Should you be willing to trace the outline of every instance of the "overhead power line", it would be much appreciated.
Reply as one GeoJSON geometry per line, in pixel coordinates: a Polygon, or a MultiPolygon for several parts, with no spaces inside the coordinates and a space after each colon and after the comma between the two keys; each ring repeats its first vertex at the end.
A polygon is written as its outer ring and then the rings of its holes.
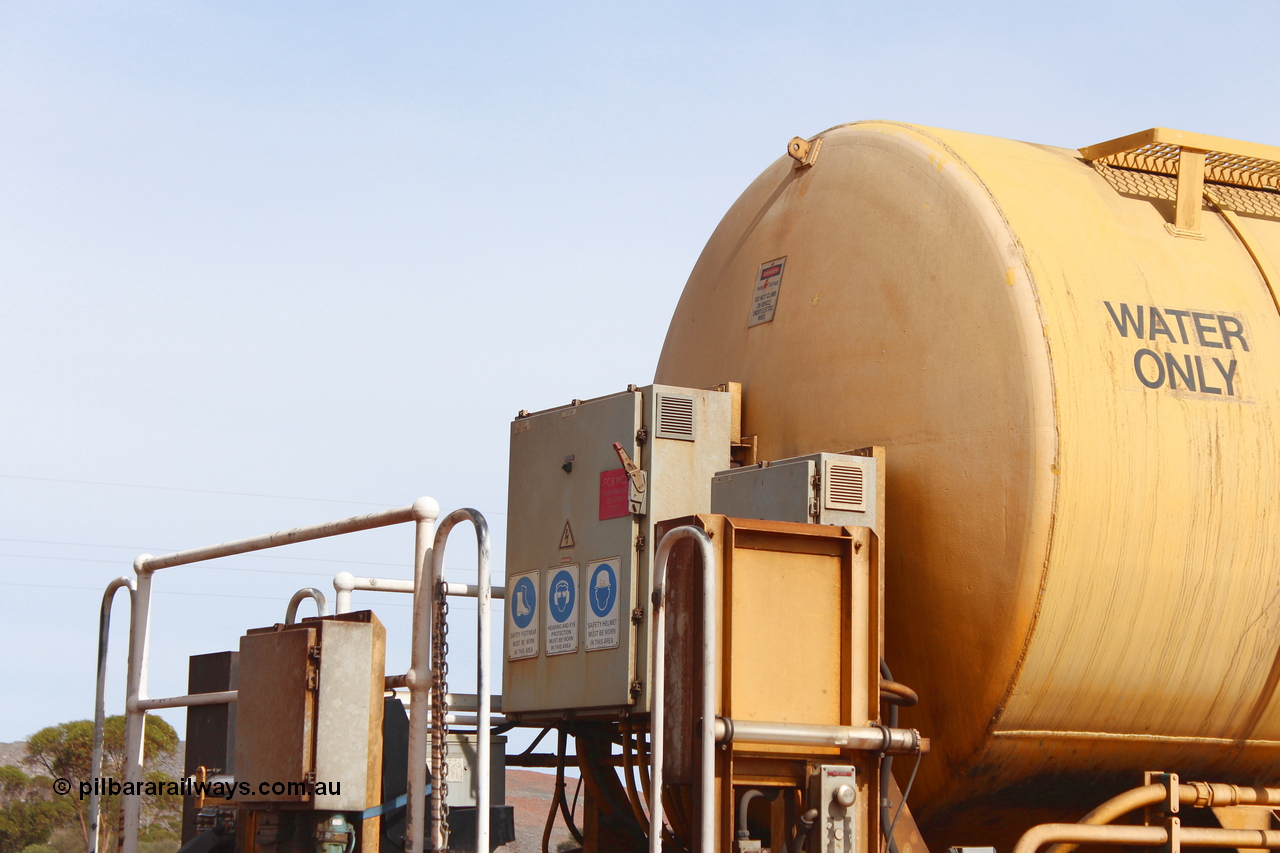
{"type": "MultiPolygon", "coordinates": [[[[202,592],[192,592],[161,590],[153,590],[153,595],[167,595],[259,600],[279,603],[284,600],[277,596],[257,596],[202,592]]],[[[97,587],[56,585],[0,581],[0,586],[75,591],[85,591],[101,593],[101,589],[97,587]]],[[[383,600],[378,603],[377,607],[394,607],[407,608],[412,607],[412,603],[383,600]]],[[[475,612],[476,606],[459,605],[451,603],[450,609],[468,612],[475,612]]],[[[494,603],[496,610],[504,604],[497,599],[494,603]]]]}
{"type": "MultiPolygon", "coordinates": [[[[174,552],[182,549],[169,547],[163,548],[116,545],[97,543],[87,543],[0,537],[0,542],[9,542],[63,546],[119,549],[130,551],[136,554],[147,552],[157,554],[174,552]]],[[[365,561],[309,557],[287,556],[260,552],[256,552],[252,555],[257,558],[357,565],[400,567],[408,563],[365,561]]]]}
{"type": "MultiPolygon", "coordinates": [[[[0,558],[41,560],[103,564],[116,566],[126,569],[131,565],[128,561],[96,558],[85,558],[50,555],[39,555],[0,553],[0,558]]],[[[216,571],[231,571],[258,574],[278,574],[310,577],[315,578],[322,574],[315,571],[294,571],[275,569],[239,567],[216,564],[204,567],[216,571]]],[[[445,567],[444,571],[474,576],[474,570],[455,567],[445,567]]],[[[408,564],[388,563],[364,563],[368,565],[393,566],[399,568],[406,568],[408,564]]],[[[321,561],[325,562],[355,562],[353,561],[321,561]]],[[[25,541],[23,540],[0,540],[1,541],[25,541]]]]}
{"type": "Polygon", "coordinates": [[[6,479],[84,485],[168,491],[229,496],[330,503],[388,508],[394,508],[394,504],[312,497],[255,493],[151,485],[147,484],[125,483],[32,476],[5,474],[0,474],[0,478],[6,479]]]}

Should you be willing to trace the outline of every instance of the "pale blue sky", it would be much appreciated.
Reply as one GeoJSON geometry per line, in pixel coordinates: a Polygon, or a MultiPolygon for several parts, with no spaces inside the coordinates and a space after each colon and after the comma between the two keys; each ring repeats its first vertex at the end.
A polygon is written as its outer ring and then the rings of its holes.
{"type": "MultiPolygon", "coordinates": [[[[1279,0],[1216,3],[534,3],[4,2],[0,3],[0,571],[5,604],[0,630],[0,740],[16,740],[47,724],[91,715],[98,590],[141,550],[160,552],[408,503],[421,494],[488,512],[503,546],[507,423],[519,408],[539,409],[649,381],[674,302],[703,244],[736,195],[797,136],[856,119],[888,118],[1077,148],[1156,124],[1280,145],[1279,0]],[[88,482],[204,490],[165,491],[88,482]]],[[[396,564],[385,567],[246,556],[227,565],[251,571],[176,569],[159,575],[151,694],[184,692],[186,655],[234,647],[244,629],[280,620],[288,593],[346,569],[406,576],[411,536],[407,528],[299,548],[280,556],[396,564]]],[[[370,598],[391,628],[391,669],[407,665],[407,606],[370,598]]],[[[468,687],[469,625],[456,627],[457,687],[468,687]]],[[[122,706],[123,656],[112,656],[112,709],[122,706]]],[[[449,566],[471,566],[463,530],[449,566]]],[[[116,651],[123,652],[126,614],[117,607],[116,651]]]]}

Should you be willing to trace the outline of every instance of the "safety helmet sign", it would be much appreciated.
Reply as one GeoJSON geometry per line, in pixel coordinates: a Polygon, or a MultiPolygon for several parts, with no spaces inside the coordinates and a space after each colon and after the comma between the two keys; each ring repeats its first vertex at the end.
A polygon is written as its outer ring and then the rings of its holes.
{"type": "Polygon", "coordinates": [[[619,644],[619,625],[618,610],[619,588],[618,567],[621,563],[617,557],[588,563],[586,594],[588,598],[590,613],[586,621],[586,638],[585,643],[587,651],[617,648],[619,644]]]}

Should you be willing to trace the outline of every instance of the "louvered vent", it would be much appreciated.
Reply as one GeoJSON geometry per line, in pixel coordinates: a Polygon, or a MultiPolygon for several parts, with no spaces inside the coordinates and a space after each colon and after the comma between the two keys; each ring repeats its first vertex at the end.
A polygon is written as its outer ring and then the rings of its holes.
{"type": "Polygon", "coordinates": [[[657,427],[655,433],[657,438],[691,441],[695,440],[694,417],[694,399],[690,397],[659,394],[657,404],[657,427]]]}
{"type": "Polygon", "coordinates": [[[824,505],[825,509],[861,512],[866,512],[865,485],[865,469],[857,464],[841,462],[827,461],[824,481],[824,505]]]}

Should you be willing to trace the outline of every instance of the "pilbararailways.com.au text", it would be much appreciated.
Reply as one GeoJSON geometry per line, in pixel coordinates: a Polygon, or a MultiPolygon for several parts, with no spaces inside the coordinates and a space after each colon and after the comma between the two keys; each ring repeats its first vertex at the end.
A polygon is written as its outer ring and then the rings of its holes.
{"type": "MultiPolygon", "coordinates": [[[[231,800],[236,796],[247,797],[255,793],[260,796],[332,796],[341,794],[341,783],[316,781],[264,782],[254,785],[246,781],[236,782],[212,781],[200,783],[189,777],[181,780],[122,783],[111,777],[101,777],[75,783],[81,801],[93,795],[198,796],[231,800]]],[[[59,778],[54,783],[54,792],[65,795],[71,792],[72,786],[69,780],[59,778]]]]}

